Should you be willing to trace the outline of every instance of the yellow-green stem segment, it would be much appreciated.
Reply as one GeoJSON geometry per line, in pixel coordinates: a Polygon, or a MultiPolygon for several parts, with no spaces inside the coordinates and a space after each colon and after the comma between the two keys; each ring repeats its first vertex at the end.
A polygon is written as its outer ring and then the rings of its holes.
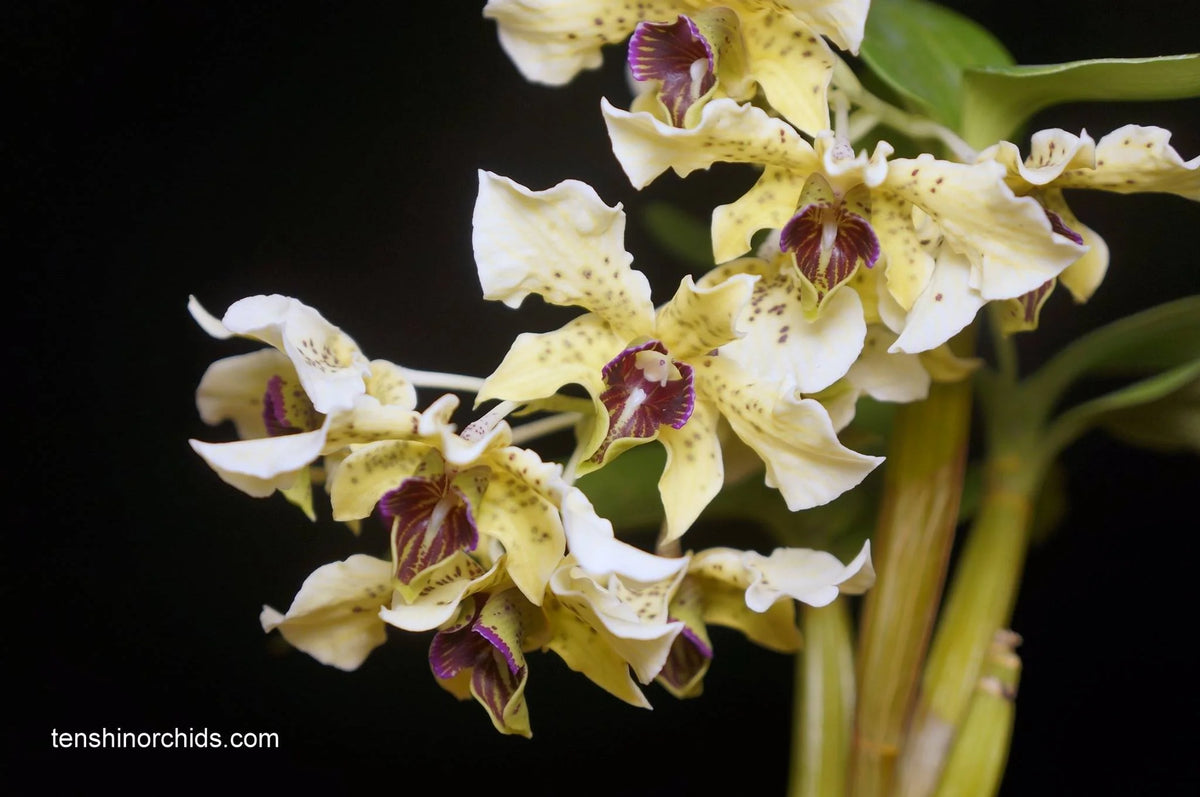
{"type": "Polygon", "coordinates": [[[848,793],[854,797],[886,797],[893,788],[898,758],[942,590],[959,511],[971,417],[971,385],[967,381],[932,385],[928,399],[901,407],[896,415],[886,467],[884,493],[873,548],[878,579],[874,587],[866,594],[858,647],[856,708],[848,793]]]}
{"type": "Polygon", "coordinates": [[[984,497],[958,563],[923,676],[920,695],[903,754],[899,794],[903,797],[926,797],[936,790],[948,755],[966,715],[995,634],[1009,625],[1024,564],[1032,518],[1032,508],[1043,467],[1034,460],[1003,452],[988,459],[984,497]]]}
{"type": "Polygon", "coordinates": [[[794,721],[789,780],[789,797],[844,797],[852,726],[855,689],[851,623],[847,599],[843,598],[821,608],[803,606],[801,619],[805,648],[796,654],[793,715],[794,721]]]}

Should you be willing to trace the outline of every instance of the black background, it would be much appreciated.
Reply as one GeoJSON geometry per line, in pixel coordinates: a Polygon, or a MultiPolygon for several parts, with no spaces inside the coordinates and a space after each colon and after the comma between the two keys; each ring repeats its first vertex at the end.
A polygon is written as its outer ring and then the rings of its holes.
{"type": "MultiPolygon", "coordinates": [[[[652,684],[653,712],[627,708],[548,655],[532,655],[529,694],[534,739],[499,737],[477,704],[456,702],[433,683],[425,657],[429,636],[396,634],[353,675],[326,668],[263,635],[256,619],[263,602],[283,609],[314,567],[377,544],[328,521],[311,525],[280,499],[255,501],[224,486],[188,448],[187,438],[225,439],[196,418],[191,393],[208,362],[253,347],[208,339],[184,310],[190,292],[217,314],[243,295],[278,292],[300,297],[353,335],[367,354],[417,367],[486,375],[518,331],[549,329],[571,314],[534,305],[518,313],[482,301],[473,268],[469,227],[478,167],[493,170],[536,189],[578,177],[631,212],[628,247],[663,301],[683,272],[636,224],[638,210],[655,197],[703,210],[738,197],[750,174],[722,166],[684,182],[667,177],[641,194],[629,187],[610,151],[598,109],[600,96],[625,102],[619,50],[564,90],[526,84],[503,54],[477,3],[26,3],[3,7],[9,118],[2,129],[8,192],[18,210],[7,215],[10,428],[4,591],[9,707],[2,761],[49,784],[117,781],[161,788],[256,774],[273,787],[371,782],[386,788],[598,793],[697,793],[725,786],[774,795],[785,784],[792,663],[721,630],[704,697],[680,703],[652,684]],[[278,751],[51,750],[51,730],[91,731],[130,730],[278,731],[278,751]]],[[[1015,620],[1025,666],[1005,794],[1193,794],[1197,788],[1194,589],[1196,458],[1140,452],[1093,432],[1067,454],[1070,515],[1056,536],[1032,552],[1015,620]]],[[[1071,200],[1078,215],[1103,233],[1114,253],[1111,274],[1089,306],[1075,308],[1060,290],[1043,313],[1043,329],[1019,342],[1025,363],[1034,363],[1088,328],[1179,295],[1196,292],[1195,206],[1177,197],[1086,195],[1071,200]]],[[[977,3],[953,3],[996,32],[1023,64],[1196,50],[1197,15],[1191,4],[977,3]]],[[[1184,158],[1200,155],[1197,104],[1179,103],[1070,106],[1040,114],[1037,126],[1086,127],[1096,137],[1125,122],[1164,125],[1184,158]]]]}

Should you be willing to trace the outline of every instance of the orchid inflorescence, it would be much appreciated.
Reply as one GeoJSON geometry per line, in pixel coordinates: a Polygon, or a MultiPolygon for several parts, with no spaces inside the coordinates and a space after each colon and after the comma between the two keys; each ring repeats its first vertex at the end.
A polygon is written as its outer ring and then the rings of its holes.
{"type": "Polygon", "coordinates": [[[497,23],[500,44],[526,79],[557,86],[600,64],[602,47],[628,41],[628,70],[636,92],[625,111],[604,98],[600,114],[620,166],[638,190],[669,170],[682,177],[719,163],[751,164],[761,175],[745,195],[711,213],[712,266],[683,276],[670,300],[655,307],[649,281],[625,247],[626,214],[574,179],[537,191],[507,177],[480,170],[472,239],[482,297],[518,309],[529,295],[583,312],[555,331],[522,333],[487,379],[420,371],[366,356],[351,337],[300,300],[276,294],[242,298],[217,318],[192,299],[191,314],[211,336],[257,339],[266,348],[216,361],[202,377],[195,400],[205,423],[233,422],[238,440],[191,445],[223,480],[252,497],[281,493],[312,520],[326,512],[357,531],[363,522],[384,524],[391,550],[354,554],[313,571],[285,612],[264,606],[261,624],[322,663],[353,671],[387,638],[387,627],[432,634],[428,658],[436,681],[460,699],[475,697],[501,733],[530,736],[527,653],[547,650],[627,704],[649,706],[641,686],[656,681],[677,697],[697,696],[714,653],[707,625],[729,626],[769,649],[794,653],[802,643],[795,602],[815,608],[867,591],[876,579],[869,540],[848,563],[824,551],[785,545],[770,551],[687,547],[687,534],[727,486],[751,474],[795,513],[828,504],[861,484],[884,460],[842,442],[862,402],[907,403],[926,399],[933,384],[969,379],[984,363],[952,341],[987,310],[1002,336],[1037,328],[1040,309],[1059,282],[1080,303],[1097,291],[1109,263],[1104,241],[1070,211],[1063,190],[1157,191],[1200,200],[1200,159],[1181,159],[1164,129],[1127,125],[1098,139],[1055,129],[1033,133],[1028,156],[1009,140],[966,140],[944,119],[892,106],[866,91],[837,51],[860,54],[869,7],[868,1],[705,0],[489,0],[482,14],[497,23]],[[653,551],[619,538],[588,493],[602,472],[619,485],[627,453],[656,440],[666,451],[657,482],[661,528],[653,551]],[[574,451],[559,463],[530,445],[569,431],[574,451]],[[932,149],[905,154],[874,134],[881,126],[932,149]],[[461,395],[472,396],[476,419],[458,428],[461,395]],[[417,390],[447,391],[420,408],[417,390]]]}

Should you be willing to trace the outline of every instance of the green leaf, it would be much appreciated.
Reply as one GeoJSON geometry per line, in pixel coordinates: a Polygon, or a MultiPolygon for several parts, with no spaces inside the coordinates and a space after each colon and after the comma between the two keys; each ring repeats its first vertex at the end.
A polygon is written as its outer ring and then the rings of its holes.
{"type": "Polygon", "coordinates": [[[1013,64],[1012,57],[1000,42],[985,29],[965,16],[925,0],[873,0],[868,18],[861,56],[868,67],[905,100],[909,110],[923,112],[953,129],[959,129],[962,111],[962,88],[964,70],[970,67],[1004,66],[1013,64]]]}
{"type": "Polygon", "coordinates": [[[1134,408],[1144,409],[1146,405],[1164,398],[1200,379],[1200,357],[1190,362],[1132,384],[1100,397],[1075,406],[1054,420],[1041,443],[1047,452],[1058,452],[1088,429],[1104,420],[1105,416],[1112,412],[1134,408]]]}
{"type": "Polygon", "coordinates": [[[1188,451],[1200,454],[1200,378],[1160,399],[1137,407],[1118,410],[1106,414],[1100,421],[1101,427],[1114,436],[1131,445],[1169,453],[1188,451]]]}
{"type": "Polygon", "coordinates": [[[1129,316],[1092,331],[1064,348],[1029,379],[1024,387],[1025,400],[1047,409],[1053,406],[1068,387],[1084,375],[1103,376],[1153,373],[1185,364],[1200,355],[1200,294],[1169,302],[1129,316]]]}
{"type": "Polygon", "coordinates": [[[1089,101],[1145,101],[1179,99],[1200,96],[1200,54],[1188,54],[1153,58],[1127,59],[1098,59],[1043,66],[1010,66],[992,65],[968,69],[963,79],[963,132],[968,141],[1010,139],[1029,118],[1046,107],[1066,102],[1089,101]]]}
{"type": "Polygon", "coordinates": [[[679,208],[664,202],[650,202],[643,211],[643,224],[656,243],[687,266],[711,270],[714,264],[710,230],[707,225],[679,208]]]}

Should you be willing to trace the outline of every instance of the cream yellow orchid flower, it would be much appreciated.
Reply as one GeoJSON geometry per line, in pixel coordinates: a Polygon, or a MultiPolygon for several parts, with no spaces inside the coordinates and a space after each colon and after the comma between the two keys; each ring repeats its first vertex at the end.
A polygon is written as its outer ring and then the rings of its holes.
{"type": "MultiPolygon", "coordinates": [[[[632,705],[649,708],[649,703],[637,683],[649,684],[663,668],[675,638],[684,626],[669,617],[668,606],[687,568],[687,558],[663,559],[664,576],[654,581],[646,581],[616,570],[605,573],[587,572],[571,554],[553,574],[543,608],[549,623],[547,648],[557,653],[571,669],[580,672],[608,692],[632,705]],[[631,668],[638,682],[630,674],[631,668]]],[[[634,574],[642,565],[634,563],[634,574]]]]}
{"type": "Polygon", "coordinates": [[[550,333],[521,335],[477,395],[480,402],[495,398],[522,404],[548,399],[569,383],[583,386],[591,396],[596,416],[586,427],[574,460],[580,474],[601,466],[627,447],[657,439],[666,447],[669,457],[658,487],[665,508],[667,541],[681,536],[720,489],[724,477],[716,426],[721,418],[765,461],[767,484],[779,488],[792,511],[825,503],[857,484],[882,460],[858,454],[841,445],[821,404],[780,392],[773,384],[757,382],[717,350],[740,336],[735,324],[750,298],[756,278],[740,274],[713,286],[699,286],[686,276],[673,299],[655,310],[645,276],[629,266],[633,258],[623,249],[624,213],[605,205],[588,185],[572,180],[538,193],[499,176],[481,171],[479,197],[475,208],[473,242],[484,296],[517,307],[532,292],[553,304],[580,306],[591,312],[550,333]]]}
{"type": "Polygon", "coordinates": [[[728,95],[748,100],[756,84],[761,87],[769,103],[793,124],[810,133],[829,127],[827,91],[835,58],[822,37],[856,54],[862,38],[870,0],[649,0],[635,4],[605,0],[488,0],[483,15],[497,21],[501,45],[527,80],[554,85],[567,84],[580,70],[597,68],[602,62],[601,48],[635,34],[630,47],[630,65],[637,78],[658,81],[665,110],[681,124],[688,107],[710,96],[721,81],[728,95]]]}
{"type": "Polygon", "coordinates": [[[703,678],[714,655],[706,627],[709,623],[737,629],[757,644],[778,652],[793,653],[801,648],[802,639],[795,622],[795,601],[818,607],[829,604],[841,594],[861,594],[873,585],[875,576],[868,542],[850,564],[844,565],[830,554],[809,549],[779,548],[766,557],[755,552],[723,548],[708,549],[690,556],[687,574],[674,594],[669,611],[671,618],[684,623],[659,676],[660,683],[678,697],[693,697],[701,694],[703,678]]]}
{"type": "Polygon", "coordinates": [[[253,296],[232,304],[220,321],[211,315],[192,297],[188,308],[201,327],[217,338],[240,336],[265,342],[272,347],[219,360],[208,367],[197,389],[196,402],[201,419],[212,426],[232,420],[240,440],[215,444],[191,439],[191,446],[223,480],[253,497],[267,497],[278,489],[313,518],[309,465],[319,457],[343,450],[350,444],[402,434],[415,419],[416,392],[401,368],[382,359],[369,362],[352,339],[312,308],[288,296],[253,296]]]}
{"type": "MultiPolygon", "coordinates": [[[[1095,141],[1083,130],[1078,136],[1059,129],[1042,130],[1032,135],[1029,155],[1022,161],[1017,145],[1003,141],[979,153],[979,161],[995,161],[1006,168],[1005,180],[1016,194],[1036,198],[1045,208],[1056,224],[1078,236],[1089,250],[1062,272],[1058,278],[1077,302],[1087,301],[1100,284],[1108,268],[1109,254],[1104,239],[1074,216],[1063,196],[1063,189],[1093,189],[1124,193],[1158,192],[1175,194],[1191,200],[1200,200],[1200,156],[1186,162],[1169,143],[1172,134],[1164,128],[1126,125],[1095,141]]],[[[1011,301],[1002,318],[1008,332],[1036,327],[1038,312],[1055,285],[1052,280],[1011,301]]]]}
{"type": "Polygon", "coordinates": [[[459,401],[449,394],[434,402],[417,420],[408,439],[384,440],[357,446],[340,464],[331,480],[330,490],[334,519],[348,521],[368,517],[377,507],[389,530],[398,589],[408,603],[417,603],[421,590],[412,584],[420,574],[460,552],[484,551],[495,541],[505,553],[507,574],[533,604],[540,604],[547,581],[565,553],[566,539],[558,506],[565,488],[560,465],[543,462],[534,452],[510,445],[511,429],[503,422],[477,435],[458,435],[450,419],[459,401]]]}
{"type": "MultiPolygon", "coordinates": [[[[889,159],[893,149],[882,141],[871,156],[854,152],[827,130],[811,145],[790,126],[758,108],[723,99],[707,103],[695,128],[681,129],[665,125],[650,114],[621,112],[604,101],[603,109],[615,153],[635,187],[640,189],[669,168],[683,176],[721,161],[757,164],[765,169],[754,187],[737,202],[717,208],[713,216],[714,255],[719,264],[745,254],[755,231],[780,228],[784,249],[796,255],[796,275],[807,285],[799,299],[805,312],[820,313],[842,285],[862,268],[883,267],[888,291],[906,313],[921,300],[953,307],[954,313],[921,315],[921,326],[936,329],[920,338],[926,349],[942,344],[961,329],[983,302],[1017,297],[1055,277],[1085,250],[1079,244],[1054,230],[1050,217],[1034,199],[1016,196],[1004,180],[1004,168],[990,160],[968,165],[939,160],[925,153],[914,159],[889,159]],[[932,251],[930,236],[935,233],[941,245],[932,251]],[[967,267],[959,279],[958,265],[967,267]]],[[[913,353],[923,349],[905,343],[902,334],[899,350],[913,353]]]]}

